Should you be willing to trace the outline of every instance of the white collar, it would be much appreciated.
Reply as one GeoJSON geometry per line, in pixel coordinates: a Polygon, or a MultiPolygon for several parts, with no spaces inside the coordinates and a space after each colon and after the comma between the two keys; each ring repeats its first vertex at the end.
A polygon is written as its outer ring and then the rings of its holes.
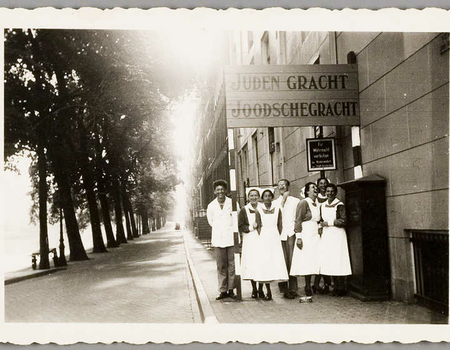
{"type": "Polygon", "coordinates": [[[250,202],[245,206],[245,207],[251,210],[257,210],[260,205],[260,203],[257,203],[257,205],[256,209],[254,208],[253,207],[250,202]]]}
{"type": "Polygon", "coordinates": [[[337,198],[335,198],[330,205],[328,202],[328,200],[323,203],[325,205],[329,207],[333,207],[339,204],[340,202],[341,201],[337,198]]]}
{"type": "Polygon", "coordinates": [[[313,201],[310,197],[306,197],[305,200],[307,200],[309,203],[313,204],[318,205],[317,198],[316,201],[313,201]]]}
{"type": "Polygon", "coordinates": [[[265,210],[271,210],[275,208],[274,200],[273,202],[272,200],[271,207],[267,209],[266,205],[264,203],[260,203],[261,208],[263,208],[265,210]]]}
{"type": "MultiPolygon", "coordinates": [[[[230,198],[225,196],[225,202],[224,200],[223,205],[228,204],[231,200],[230,198]]],[[[221,202],[220,204],[217,198],[214,199],[216,200],[214,200],[219,207],[221,204],[221,202]]]]}

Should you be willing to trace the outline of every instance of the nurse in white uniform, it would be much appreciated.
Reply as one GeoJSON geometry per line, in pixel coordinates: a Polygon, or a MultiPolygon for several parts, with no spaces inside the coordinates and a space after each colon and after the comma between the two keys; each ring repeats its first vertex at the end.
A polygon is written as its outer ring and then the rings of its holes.
{"type": "Polygon", "coordinates": [[[294,231],[296,232],[297,241],[294,250],[290,274],[294,276],[305,276],[305,293],[308,300],[312,300],[311,275],[318,275],[320,272],[318,255],[320,239],[319,233],[320,209],[317,199],[318,190],[315,183],[310,182],[305,185],[305,199],[300,202],[297,207],[294,231]]]}
{"type": "Polygon", "coordinates": [[[248,194],[249,203],[240,210],[238,217],[238,226],[239,232],[242,236],[242,258],[241,262],[242,270],[242,279],[251,281],[252,287],[252,292],[251,297],[254,299],[258,298],[257,282],[255,280],[259,266],[258,255],[259,257],[259,239],[261,228],[261,218],[258,210],[260,194],[257,189],[251,189],[248,194]]]}
{"type": "Polygon", "coordinates": [[[322,220],[320,224],[323,229],[321,241],[320,266],[320,273],[324,275],[333,276],[335,287],[331,295],[338,296],[344,296],[346,293],[344,276],[352,275],[346,234],[344,227],[346,220],[345,206],[340,200],[336,198],[337,190],[337,186],[333,184],[329,184],[326,188],[327,201],[321,204],[321,212],[322,220]]]}
{"type": "Polygon", "coordinates": [[[261,232],[259,238],[259,252],[258,256],[259,266],[257,273],[254,279],[259,282],[259,297],[265,300],[271,300],[272,296],[270,286],[270,282],[277,281],[284,281],[288,280],[288,275],[281,241],[282,225],[282,216],[280,207],[275,205],[272,201],[274,196],[271,190],[266,189],[262,193],[263,202],[258,208],[261,218],[261,232]],[[264,296],[262,288],[262,282],[266,285],[267,294],[264,296]]]}

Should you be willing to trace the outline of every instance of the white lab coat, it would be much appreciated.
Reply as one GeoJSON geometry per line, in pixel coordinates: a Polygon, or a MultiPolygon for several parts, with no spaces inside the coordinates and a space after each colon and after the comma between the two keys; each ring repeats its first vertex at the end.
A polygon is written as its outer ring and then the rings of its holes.
{"type": "MultiPolygon", "coordinates": [[[[234,245],[234,227],[232,211],[232,202],[231,198],[226,197],[224,202],[223,209],[221,209],[217,198],[210,202],[207,208],[207,219],[209,224],[212,228],[212,232],[211,245],[214,247],[218,247],[222,248],[229,247],[234,245]]],[[[239,210],[239,206],[236,202],[237,206],[237,210],[239,210]]]]}
{"type": "Polygon", "coordinates": [[[282,196],[280,196],[272,203],[281,208],[282,216],[282,221],[283,229],[280,237],[282,241],[286,241],[288,237],[290,237],[295,234],[294,230],[296,214],[296,210],[297,206],[300,201],[300,199],[292,196],[288,196],[284,205],[284,207],[281,207],[282,196]]]}

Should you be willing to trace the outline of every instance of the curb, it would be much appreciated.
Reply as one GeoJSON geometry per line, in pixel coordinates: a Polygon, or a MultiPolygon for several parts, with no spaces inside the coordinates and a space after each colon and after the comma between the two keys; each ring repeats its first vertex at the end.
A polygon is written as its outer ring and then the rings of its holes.
{"type": "Polygon", "coordinates": [[[185,247],[186,255],[187,262],[192,279],[197,300],[198,307],[200,312],[200,316],[203,323],[208,324],[217,324],[219,323],[215,315],[211,306],[207,295],[200,279],[192,261],[188,248],[186,240],[186,231],[183,234],[183,239],[185,247]]]}
{"type": "Polygon", "coordinates": [[[4,284],[4,285],[8,285],[22,281],[42,276],[46,275],[62,270],[66,270],[66,268],[51,268],[51,269],[39,271],[34,273],[30,273],[25,275],[14,277],[9,278],[5,277],[4,284]]]}

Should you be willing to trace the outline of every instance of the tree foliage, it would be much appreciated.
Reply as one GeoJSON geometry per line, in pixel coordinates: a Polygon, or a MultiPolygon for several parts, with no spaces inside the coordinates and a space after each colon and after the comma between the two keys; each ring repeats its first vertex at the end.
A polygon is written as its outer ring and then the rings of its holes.
{"type": "MultiPolygon", "coordinates": [[[[111,220],[105,214],[122,215],[118,198],[131,198],[132,211],[160,216],[172,204],[169,193],[177,183],[174,155],[170,153],[168,106],[181,90],[184,84],[173,85],[163,77],[165,73],[173,77],[156,49],[161,39],[146,32],[86,30],[30,30],[13,29],[5,31],[5,154],[6,158],[25,150],[37,153],[31,172],[34,188],[32,195],[35,205],[32,210],[36,213],[46,209],[41,200],[49,194],[50,222],[57,220],[59,207],[63,207],[71,249],[79,251],[74,260],[85,259],[78,231],[84,226],[87,211],[93,232],[94,248],[102,249],[100,220],[111,220]],[[103,215],[98,215],[98,196],[104,196],[101,201],[103,215]],[[47,174],[37,171],[38,160],[47,174]],[[40,181],[45,185],[39,188],[40,181]]],[[[188,82],[189,78],[180,72],[183,81],[188,82]]]]}

